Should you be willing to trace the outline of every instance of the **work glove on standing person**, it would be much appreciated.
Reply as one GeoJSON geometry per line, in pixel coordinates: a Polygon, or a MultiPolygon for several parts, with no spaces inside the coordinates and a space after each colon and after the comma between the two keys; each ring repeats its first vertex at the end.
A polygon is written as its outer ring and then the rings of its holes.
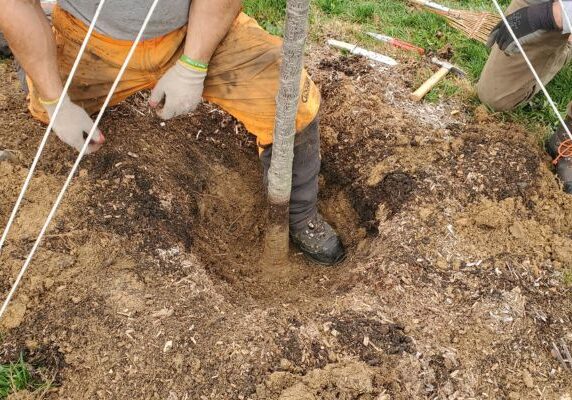
{"type": "MultiPolygon", "coordinates": [[[[53,125],[53,129],[56,134],[62,141],[80,151],[84,144],[87,137],[93,126],[94,122],[83,108],[73,103],[67,94],[66,94],[63,100],[61,107],[53,125]]],[[[87,149],[86,154],[94,152],[100,148],[106,139],[98,128],[93,136],[90,144],[87,149]]],[[[51,101],[39,100],[47,112],[51,120],[56,108],[59,99],[51,101]]]]}
{"type": "Polygon", "coordinates": [[[180,60],[165,73],[158,82],[152,91],[149,101],[149,105],[153,108],[157,108],[164,98],[164,104],[162,108],[157,110],[157,114],[161,119],[166,120],[194,111],[202,100],[202,95],[204,87],[204,81],[207,75],[207,69],[208,65],[193,60],[183,55],[180,60]]]}
{"type": "MultiPolygon", "coordinates": [[[[506,16],[507,21],[521,44],[523,45],[532,41],[539,37],[543,32],[555,30],[561,30],[557,25],[553,10],[553,1],[549,1],[522,8],[506,16]]],[[[508,55],[517,54],[519,50],[504,22],[501,20],[492,30],[487,42],[487,46],[491,47],[496,43],[502,51],[508,55]]]]}

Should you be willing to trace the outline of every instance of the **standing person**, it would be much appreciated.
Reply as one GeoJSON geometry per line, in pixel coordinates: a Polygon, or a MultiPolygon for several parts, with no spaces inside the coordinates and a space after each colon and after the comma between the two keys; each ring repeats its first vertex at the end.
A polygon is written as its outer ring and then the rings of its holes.
{"type": "MultiPolygon", "coordinates": [[[[572,21],[572,1],[565,1],[563,11],[559,1],[513,0],[506,12],[508,21],[543,83],[547,84],[568,62],[572,53],[569,39],[571,28],[562,12],[566,12],[572,21]]],[[[502,20],[491,33],[487,44],[492,49],[477,86],[478,95],[481,101],[497,111],[510,110],[529,101],[533,96],[541,90],[502,20]]],[[[565,192],[572,193],[572,157],[559,155],[559,146],[565,141],[569,139],[563,127],[559,126],[550,136],[546,143],[546,150],[556,162],[556,172],[562,183],[565,192]]],[[[572,100],[567,107],[566,124],[572,131],[572,100]]]]}
{"type": "MultiPolygon", "coordinates": [[[[249,131],[256,136],[265,175],[270,165],[276,96],[278,90],[281,56],[281,40],[265,32],[253,19],[241,12],[241,0],[173,0],[160,2],[150,22],[125,74],[114,95],[111,105],[117,104],[140,90],[152,89],[149,104],[161,119],[166,120],[192,112],[204,98],[218,105],[242,122],[249,131]]],[[[47,123],[63,90],[62,79],[66,78],[97,8],[97,2],[90,0],[60,0],[52,13],[53,30],[38,1],[4,0],[0,17],[0,29],[5,35],[15,56],[27,73],[30,89],[29,108],[33,117],[47,123]]],[[[77,149],[82,147],[85,135],[92,127],[93,121],[89,115],[99,111],[153,0],[108,0],[103,7],[84,56],[54,124],[54,131],[61,140],[77,149]]],[[[316,262],[328,265],[336,264],[344,258],[345,251],[336,233],[317,211],[318,177],[320,166],[320,148],[318,114],[321,96],[305,70],[300,83],[301,93],[296,124],[297,134],[294,152],[293,178],[290,211],[291,238],[304,254],[316,262]]],[[[99,130],[88,147],[89,153],[98,150],[106,140],[99,130]]]]}

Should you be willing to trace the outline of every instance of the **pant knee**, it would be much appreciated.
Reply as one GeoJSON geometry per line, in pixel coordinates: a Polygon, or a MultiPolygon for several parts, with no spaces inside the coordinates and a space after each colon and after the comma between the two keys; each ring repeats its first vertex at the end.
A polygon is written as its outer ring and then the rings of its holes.
{"type": "Polygon", "coordinates": [[[485,85],[480,82],[477,85],[477,94],[480,101],[495,111],[498,112],[508,111],[513,109],[527,101],[534,93],[534,88],[533,88],[527,92],[523,90],[525,93],[520,95],[517,93],[496,93],[492,90],[490,90],[490,85],[485,85]]]}

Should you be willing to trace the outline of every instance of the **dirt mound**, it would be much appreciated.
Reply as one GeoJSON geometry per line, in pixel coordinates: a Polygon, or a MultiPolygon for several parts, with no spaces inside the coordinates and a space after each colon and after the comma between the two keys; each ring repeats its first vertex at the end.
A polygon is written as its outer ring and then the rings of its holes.
{"type": "MultiPolygon", "coordinates": [[[[162,124],[149,113],[143,93],[107,113],[101,126],[109,141],[103,149],[85,161],[14,302],[4,326],[1,361],[16,360],[22,351],[38,373],[54,379],[54,388],[43,398],[249,399],[253,400],[322,399],[503,398],[560,397],[571,393],[570,376],[551,355],[552,342],[562,338],[571,343],[572,301],[564,280],[571,263],[572,202],[561,193],[539,150],[522,127],[489,119],[477,121],[460,103],[414,104],[407,100],[414,74],[407,64],[395,70],[380,70],[359,59],[323,53],[309,66],[323,93],[321,211],[341,233],[350,253],[344,265],[330,270],[308,264],[295,250],[283,272],[269,277],[258,265],[264,226],[264,197],[255,144],[238,122],[208,104],[193,115],[162,124]]],[[[6,248],[1,255],[0,288],[6,293],[75,154],[52,138],[6,248]]],[[[13,150],[19,159],[0,163],[0,224],[5,222],[43,130],[29,118],[12,70],[1,72],[0,119],[0,147],[13,150]]]]}
{"type": "Polygon", "coordinates": [[[264,384],[258,387],[257,394],[259,398],[275,398],[281,400],[349,399],[362,398],[371,398],[374,393],[374,371],[361,364],[350,363],[341,365],[331,364],[322,369],[313,370],[303,377],[298,376],[285,372],[274,372],[264,384]]]}

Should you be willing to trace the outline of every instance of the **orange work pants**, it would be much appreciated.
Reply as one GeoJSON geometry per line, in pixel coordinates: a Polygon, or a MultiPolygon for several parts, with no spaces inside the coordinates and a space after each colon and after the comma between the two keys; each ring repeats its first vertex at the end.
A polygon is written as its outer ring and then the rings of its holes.
{"type": "MultiPolygon", "coordinates": [[[[206,100],[216,104],[242,122],[248,131],[257,136],[259,146],[264,147],[272,143],[275,114],[275,98],[278,92],[281,57],[281,39],[267,33],[251,18],[241,12],[234,22],[228,33],[216,50],[210,62],[203,95],[206,100]]],[[[73,101],[86,109],[89,114],[99,111],[124,61],[132,43],[128,41],[117,40],[94,31],[68,93],[73,101]]],[[[164,36],[144,41],[140,43],[109,105],[117,104],[136,92],[153,87],[160,78],[176,61],[183,52],[186,34],[186,26],[164,36]]],[[[61,76],[66,79],[87,31],[87,26],[68,13],[55,6],[52,19],[57,45],[58,59],[61,76]]],[[[301,93],[296,124],[297,132],[303,130],[317,115],[320,104],[320,92],[304,70],[300,85],[301,93]]],[[[30,98],[29,109],[34,117],[46,123],[49,119],[31,83],[30,88],[30,98]]]]}

